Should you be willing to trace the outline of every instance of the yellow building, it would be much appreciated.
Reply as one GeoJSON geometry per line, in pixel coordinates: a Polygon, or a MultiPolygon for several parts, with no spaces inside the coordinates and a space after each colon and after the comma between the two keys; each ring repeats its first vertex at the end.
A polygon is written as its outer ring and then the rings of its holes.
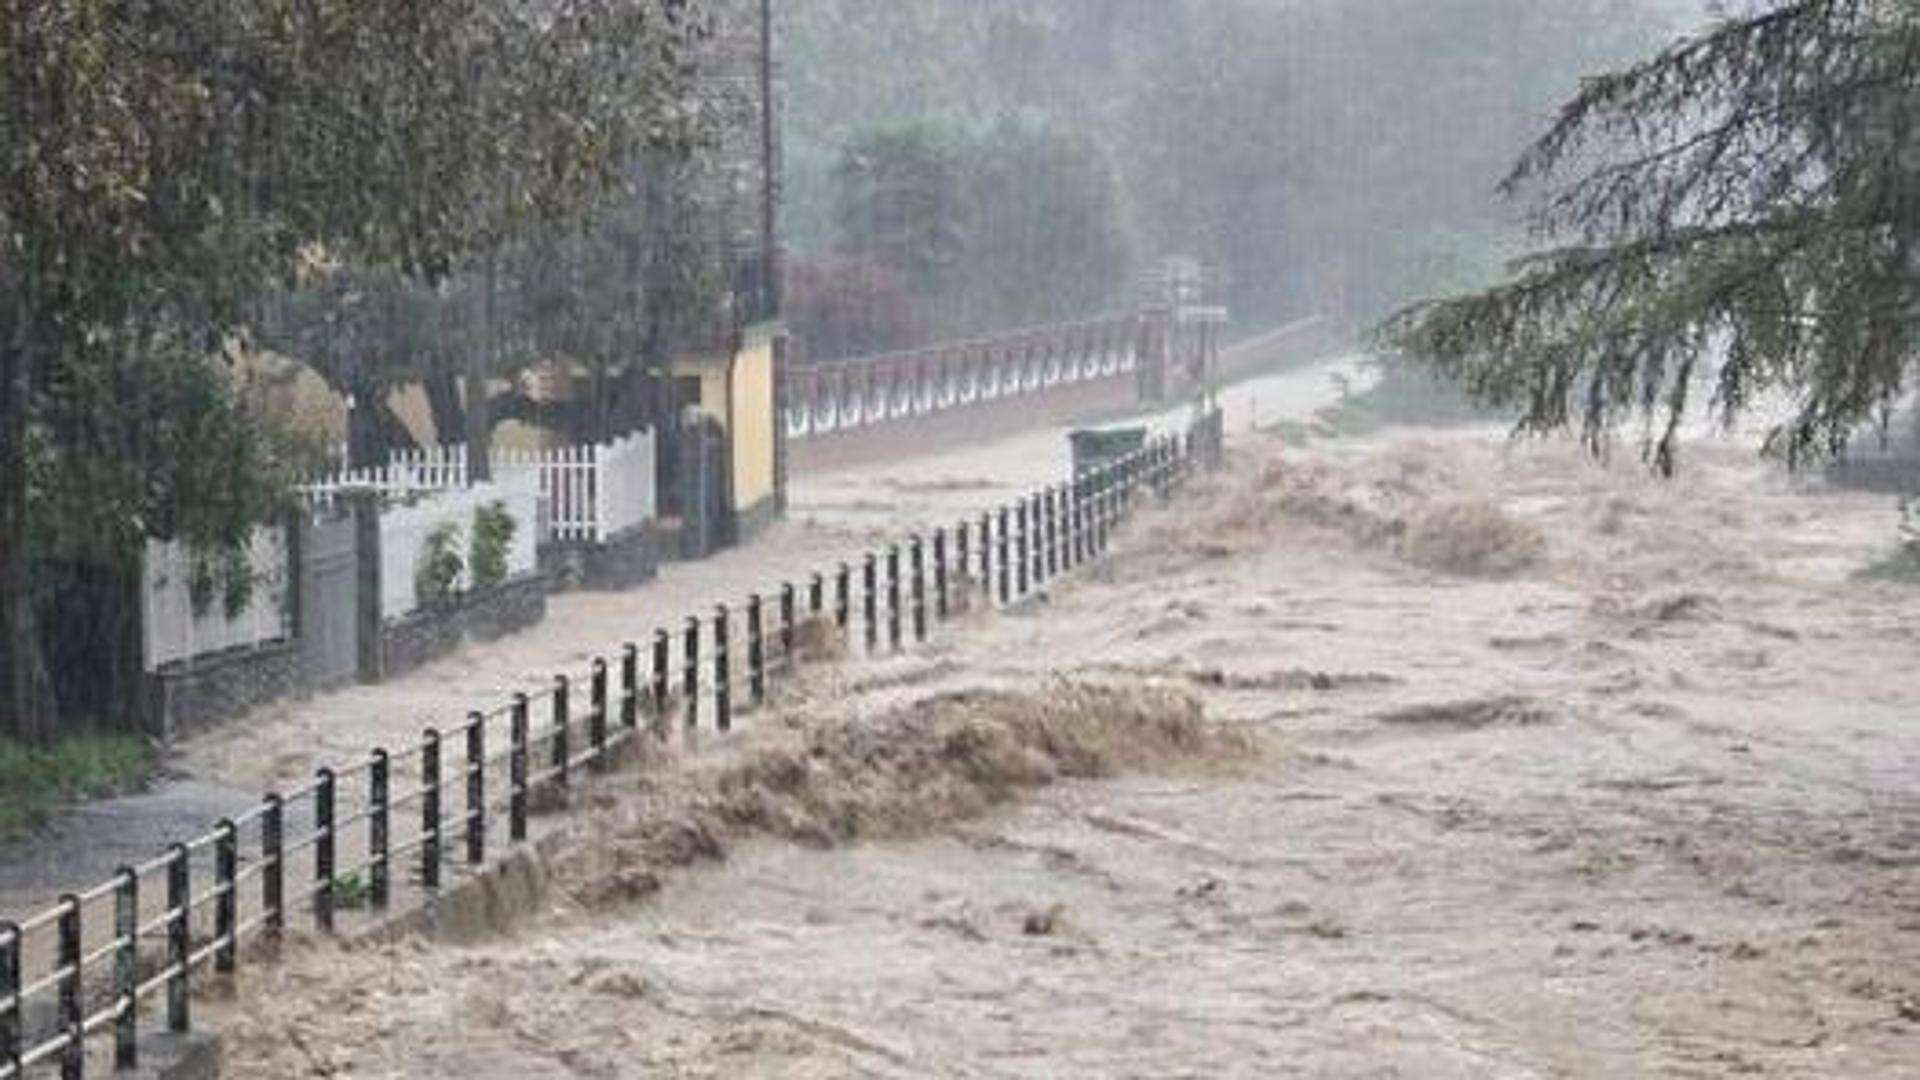
{"type": "Polygon", "coordinates": [[[699,409],[717,422],[725,433],[729,456],[728,506],[734,514],[736,539],[747,540],[777,517],[784,486],[779,475],[783,429],[776,398],[779,355],[783,347],[781,323],[769,321],[745,327],[734,351],[688,353],[674,360],[669,370],[674,377],[699,380],[699,409]]]}

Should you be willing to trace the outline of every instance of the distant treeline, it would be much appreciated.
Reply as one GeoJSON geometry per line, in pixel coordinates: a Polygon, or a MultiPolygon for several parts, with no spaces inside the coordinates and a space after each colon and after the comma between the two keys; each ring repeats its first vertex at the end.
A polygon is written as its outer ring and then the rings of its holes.
{"type": "Polygon", "coordinates": [[[1215,273],[1216,293],[1247,324],[1316,311],[1366,321],[1406,298],[1475,282],[1496,266],[1515,231],[1516,209],[1499,203],[1493,187],[1520,147],[1581,75],[1640,52],[1672,32],[1671,4],[1642,0],[1297,0],[888,0],[813,0],[777,6],[785,91],[784,186],[789,267],[786,318],[815,357],[870,351],[1082,314],[1131,302],[1142,266],[1167,255],[1197,256],[1215,273]]]}

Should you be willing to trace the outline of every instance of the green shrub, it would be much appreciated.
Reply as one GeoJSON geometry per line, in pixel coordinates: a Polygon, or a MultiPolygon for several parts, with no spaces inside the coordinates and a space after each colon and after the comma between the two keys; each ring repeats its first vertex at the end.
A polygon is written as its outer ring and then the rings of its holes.
{"type": "Polygon", "coordinates": [[[447,522],[435,527],[428,535],[417,562],[415,577],[416,600],[420,606],[427,606],[443,603],[453,597],[457,580],[465,565],[459,550],[460,530],[458,523],[447,522]]]}
{"type": "Polygon", "coordinates": [[[328,884],[331,899],[334,907],[341,910],[353,910],[367,907],[372,901],[372,885],[370,879],[358,872],[349,872],[332,877],[328,884]]]}
{"type": "Polygon", "coordinates": [[[1475,404],[1457,387],[1436,376],[1400,361],[1374,360],[1378,377],[1367,389],[1355,390],[1346,376],[1334,376],[1340,392],[1340,401],[1318,412],[1319,427],[1341,436],[1365,436],[1390,426],[1442,427],[1511,420],[1511,412],[1475,404]]]}
{"type": "Polygon", "coordinates": [[[478,589],[497,585],[506,580],[510,547],[518,524],[502,502],[496,501],[475,509],[469,558],[474,586],[478,589]]]}
{"type": "Polygon", "coordinates": [[[248,547],[240,544],[193,549],[189,572],[189,599],[195,616],[203,616],[211,609],[216,590],[220,595],[225,615],[231,620],[246,611],[251,602],[255,583],[248,547]]]}
{"type": "Polygon", "coordinates": [[[71,736],[46,747],[32,747],[0,738],[0,837],[14,836],[39,824],[60,806],[80,799],[109,795],[136,789],[145,782],[152,768],[152,751],[144,739],[130,734],[88,734],[71,736]]]}

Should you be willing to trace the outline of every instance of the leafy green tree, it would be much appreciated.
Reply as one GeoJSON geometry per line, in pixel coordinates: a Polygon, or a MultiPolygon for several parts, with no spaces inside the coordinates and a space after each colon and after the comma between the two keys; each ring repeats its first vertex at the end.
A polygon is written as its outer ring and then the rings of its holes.
{"type": "Polygon", "coordinates": [[[681,103],[702,21],[689,0],[560,0],[534,8],[482,0],[0,0],[0,731],[38,740],[53,734],[58,710],[36,620],[49,599],[39,569],[76,562],[123,582],[143,537],[179,537],[210,546],[237,544],[274,496],[273,449],[233,393],[222,362],[260,290],[293,281],[315,252],[431,284],[526,222],[569,216],[621,184],[623,164],[643,150],[692,138],[681,103]]]}
{"type": "MultiPolygon", "coordinates": [[[[1477,262],[1520,230],[1518,216],[1491,195],[1492,181],[1579,72],[1615,63],[1653,47],[1661,0],[1379,0],[1302,3],[1247,0],[921,0],[811,0],[782,7],[789,105],[784,178],[791,243],[806,256],[838,247],[840,152],[876,127],[936,116],[964,138],[1007,117],[1035,118],[1058,135],[1089,141],[1110,164],[1121,234],[1142,261],[1193,255],[1215,271],[1238,323],[1248,326],[1318,310],[1365,323],[1436,284],[1407,269],[1477,262]]],[[[1026,186],[992,206],[1012,221],[1049,197],[1047,187],[1026,186]]],[[[954,321],[934,313],[935,329],[954,321]]]]}
{"type": "Polygon", "coordinates": [[[804,357],[810,361],[828,361],[849,357],[893,352],[926,344],[927,335],[917,313],[915,300],[895,273],[872,262],[854,259],[810,259],[791,262],[786,266],[782,318],[789,332],[805,347],[804,357]]]}
{"type": "Polygon", "coordinates": [[[1663,473],[1674,469],[1682,420],[1702,397],[1709,412],[1728,421],[1770,396],[1790,401],[1791,414],[1773,427],[1765,446],[1793,463],[1838,450],[1862,427],[1883,420],[1913,384],[1920,301],[1920,159],[1914,152],[1920,118],[1920,9],[1906,0],[1795,0],[1720,23],[1631,67],[1586,81],[1549,130],[1521,158],[1504,184],[1508,192],[1544,191],[1537,225],[1563,242],[1520,261],[1511,279],[1483,292],[1411,306],[1383,326],[1383,338],[1490,402],[1518,408],[1522,430],[1547,433],[1575,426],[1597,452],[1624,418],[1645,417],[1644,454],[1663,473]]]}
{"type": "MultiPolygon", "coordinates": [[[[518,243],[501,263],[515,293],[511,309],[520,333],[510,357],[526,360],[542,358],[576,362],[586,370],[589,392],[563,419],[561,426],[577,440],[602,440],[616,434],[616,396],[621,387],[660,369],[676,349],[714,345],[714,333],[724,322],[722,223],[724,216],[713,195],[725,187],[713,147],[690,153],[654,156],[635,166],[635,195],[606,203],[566,227],[518,243]]],[[[495,416],[527,418],[532,403],[512,390],[494,408],[495,416]]]]}
{"type": "Polygon", "coordinates": [[[1031,325],[1083,317],[1106,310],[1127,295],[1132,265],[1132,240],[1125,221],[1117,176],[1108,155],[1092,136],[1041,116],[1006,117],[976,132],[968,144],[967,206],[974,210],[963,293],[974,303],[976,329],[1031,325]]]}
{"type": "Polygon", "coordinates": [[[861,134],[845,149],[837,176],[841,253],[888,270],[908,285],[931,332],[946,337],[1089,315],[1111,305],[1129,283],[1131,249],[1114,168],[1096,140],[1041,115],[1007,115],[990,124],[926,119],[880,125],[861,134]]]}
{"type": "Polygon", "coordinates": [[[843,150],[836,176],[838,184],[837,217],[842,251],[871,260],[898,273],[917,294],[932,297],[957,285],[961,257],[969,245],[973,208],[967,204],[963,139],[955,128],[926,119],[881,125],[857,137],[843,150]]]}

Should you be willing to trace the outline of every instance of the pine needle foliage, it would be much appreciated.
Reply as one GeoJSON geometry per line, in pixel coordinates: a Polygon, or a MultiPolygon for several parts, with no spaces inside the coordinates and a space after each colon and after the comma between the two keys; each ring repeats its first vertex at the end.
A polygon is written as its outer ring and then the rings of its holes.
{"type": "Polygon", "coordinates": [[[1861,429],[1886,422],[1914,378],[1920,280],[1920,129],[1920,4],[1912,0],[1794,0],[1717,23],[1634,66],[1585,81],[1547,132],[1526,150],[1500,187],[1504,195],[1533,197],[1535,235],[1552,245],[1515,263],[1503,284],[1477,293],[1420,303],[1399,311],[1375,331],[1383,344],[1461,384],[1479,401],[1517,409],[1520,433],[1578,432],[1594,453],[1605,453],[1622,421],[1640,417],[1642,454],[1663,475],[1675,470],[1681,422],[1702,399],[1712,417],[1729,424],[1765,397],[1785,396],[1792,409],[1771,428],[1764,447],[1795,466],[1836,453],[1861,429]]]}

